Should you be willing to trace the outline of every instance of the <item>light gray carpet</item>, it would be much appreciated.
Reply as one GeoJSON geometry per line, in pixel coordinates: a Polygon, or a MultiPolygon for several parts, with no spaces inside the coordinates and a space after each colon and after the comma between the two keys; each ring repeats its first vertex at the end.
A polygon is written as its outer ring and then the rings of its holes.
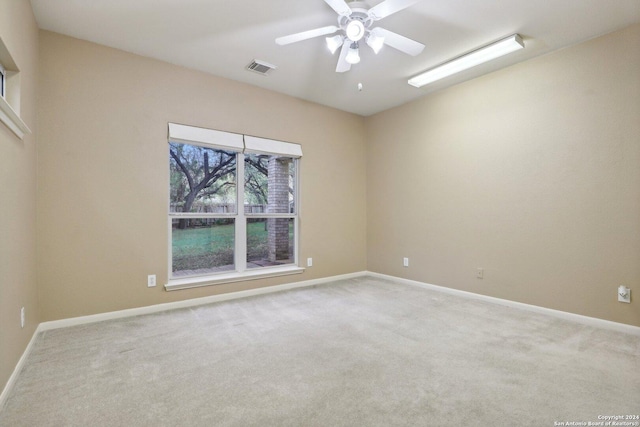
{"type": "Polygon", "coordinates": [[[363,278],[169,312],[48,331],[40,335],[0,416],[1,426],[554,426],[554,422],[598,421],[598,416],[640,413],[640,338],[590,327],[541,315],[372,278],[363,278]]]}

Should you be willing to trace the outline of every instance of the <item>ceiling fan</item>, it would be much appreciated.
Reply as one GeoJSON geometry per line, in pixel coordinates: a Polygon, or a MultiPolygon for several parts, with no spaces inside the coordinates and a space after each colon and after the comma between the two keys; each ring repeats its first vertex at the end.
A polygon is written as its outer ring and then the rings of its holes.
{"type": "Polygon", "coordinates": [[[353,1],[348,3],[344,0],[324,0],[338,15],[338,25],[332,25],[276,38],[277,45],[285,45],[325,35],[337,34],[326,38],[327,45],[333,55],[341,47],[336,72],[345,72],[350,70],[352,65],[360,62],[359,47],[363,41],[377,54],[384,44],[411,56],[415,56],[421,53],[425,46],[421,43],[380,27],[372,27],[373,23],[410,6],[422,0],[385,0],[373,7],[362,1],[353,1]]]}

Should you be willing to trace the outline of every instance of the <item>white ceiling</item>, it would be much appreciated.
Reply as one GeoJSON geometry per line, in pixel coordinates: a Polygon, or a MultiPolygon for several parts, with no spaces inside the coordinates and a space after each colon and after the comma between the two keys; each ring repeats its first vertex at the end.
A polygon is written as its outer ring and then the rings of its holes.
{"type": "MultiPolygon", "coordinates": [[[[191,68],[365,116],[408,102],[425,94],[534,57],[640,22],[640,0],[424,0],[375,24],[426,44],[426,49],[416,57],[407,56],[387,46],[376,56],[369,48],[361,49],[361,62],[344,74],[334,72],[338,55],[330,55],[322,37],[280,47],[273,41],[277,37],[337,23],[336,13],[322,0],[31,0],[36,19],[41,28],[191,68]],[[509,56],[420,89],[407,85],[409,77],[465,52],[514,33],[522,34],[526,48],[509,56]],[[252,59],[264,60],[279,67],[271,75],[263,76],[244,70],[252,59]],[[363,91],[357,91],[358,82],[363,84],[363,91]]],[[[369,0],[370,7],[382,0],[369,0]]]]}

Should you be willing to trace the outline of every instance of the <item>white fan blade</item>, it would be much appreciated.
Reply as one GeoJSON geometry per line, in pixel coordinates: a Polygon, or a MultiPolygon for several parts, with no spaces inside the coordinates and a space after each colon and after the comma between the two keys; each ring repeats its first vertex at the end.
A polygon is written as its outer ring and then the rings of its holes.
{"type": "Polygon", "coordinates": [[[285,45],[305,40],[316,37],[330,34],[334,33],[340,29],[336,26],[328,26],[319,28],[302,32],[280,37],[275,40],[278,45],[285,45]]]}
{"type": "Polygon", "coordinates": [[[340,73],[348,71],[351,69],[351,64],[346,61],[346,57],[349,50],[349,43],[345,42],[342,47],[340,53],[336,69],[336,72],[340,72],[340,73]]]}
{"type": "Polygon", "coordinates": [[[350,7],[348,5],[345,0],[324,0],[334,11],[340,15],[347,15],[345,16],[351,15],[352,11],[350,7]]]}
{"type": "Polygon", "coordinates": [[[368,16],[374,20],[379,20],[388,16],[411,6],[423,0],[386,0],[368,10],[368,16]]]}
{"type": "Polygon", "coordinates": [[[380,27],[377,27],[370,31],[377,36],[384,37],[384,44],[385,44],[402,52],[412,56],[416,56],[422,52],[425,46],[423,44],[403,36],[380,27]]]}

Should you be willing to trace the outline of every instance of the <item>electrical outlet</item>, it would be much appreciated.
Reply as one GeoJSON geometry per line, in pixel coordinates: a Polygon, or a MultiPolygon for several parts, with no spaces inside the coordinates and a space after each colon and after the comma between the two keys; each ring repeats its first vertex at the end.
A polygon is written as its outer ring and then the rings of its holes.
{"type": "Polygon", "coordinates": [[[150,287],[155,287],[156,285],[156,275],[148,275],[148,279],[147,286],[150,287]]]}
{"type": "Polygon", "coordinates": [[[623,285],[621,285],[620,287],[619,285],[617,292],[618,296],[618,300],[619,302],[630,303],[630,301],[631,289],[630,289],[623,285]]]}
{"type": "Polygon", "coordinates": [[[20,311],[20,318],[21,328],[24,328],[25,324],[25,309],[23,306],[20,311]]]}
{"type": "Polygon", "coordinates": [[[484,272],[483,268],[478,268],[477,270],[476,277],[479,279],[483,279],[484,273],[484,272]]]}
{"type": "Polygon", "coordinates": [[[307,267],[312,267],[313,265],[313,260],[310,256],[308,259],[307,257],[307,267]]]}
{"type": "Polygon", "coordinates": [[[404,267],[408,267],[409,265],[409,258],[405,257],[403,259],[403,265],[404,267]]]}

